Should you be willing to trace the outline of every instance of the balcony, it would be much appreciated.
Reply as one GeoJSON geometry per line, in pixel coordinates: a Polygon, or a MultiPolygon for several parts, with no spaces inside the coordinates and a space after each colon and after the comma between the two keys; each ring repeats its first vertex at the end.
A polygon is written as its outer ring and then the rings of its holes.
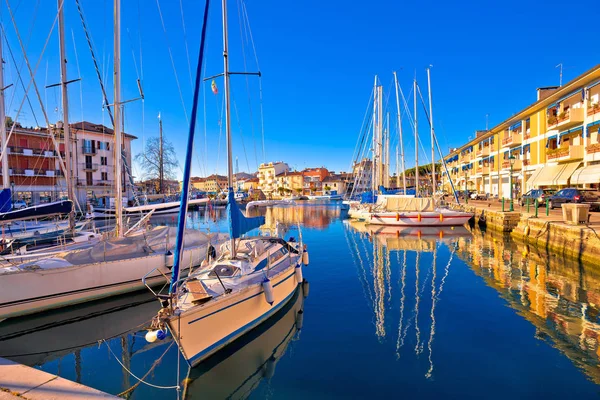
{"type": "Polygon", "coordinates": [[[584,149],[582,145],[574,145],[567,147],[561,147],[547,151],[547,160],[561,161],[582,159],[584,155],[584,149]]]}
{"type": "Polygon", "coordinates": [[[82,146],[82,153],[88,155],[95,155],[96,153],[96,148],[92,146],[82,146]]]}
{"type": "Polygon", "coordinates": [[[600,104],[596,103],[588,105],[588,109],[587,114],[589,116],[591,116],[597,113],[600,113],[600,104]]]}
{"type": "MultiPolygon", "coordinates": [[[[521,170],[522,168],[522,160],[519,159],[515,159],[514,162],[513,166],[513,170],[521,170]]],[[[502,165],[502,169],[504,169],[509,170],[511,165],[510,164],[510,160],[503,160],[502,165]]]]}
{"type": "Polygon", "coordinates": [[[97,171],[99,166],[99,164],[95,163],[82,163],[81,165],[84,170],[87,171],[97,171]]]}
{"type": "Polygon", "coordinates": [[[559,128],[565,128],[583,123],[584,117],[584,108],[574,108],[561,113],[556,116],[552,116],[548,117],[548,130],[551,130],[559,128]]]}
{"type": "Polygon", "coordinates": [[[8,150],[8,154],[12,154],[21,156],[50,157],[56,157],[56,152],[51,150],[43,149],[34,149],[26,147],[21,147],[11,146],[7,148],[8,150]]]}
{"type": "Polygon", "coordinates": [[[479,175],[483,173],[483,167],[476,167],[475,170],[475,174],[479,175]]]}
{"type": "Polygon", "coordinates": [[[594,143],[596,144],[592,144],[586,147],[586,153],[588,154],[592,154],[600,152],[600,143],[594,143]]]}
{"type": "Polygon", "coordinates": [[[9,171],[9,175],[12,176],[38,177],[63,177],[64,175],[61,170],[47,169],[21,168],[10,168],[9,171]]]}
{"type": "Polygon", "coordinates": [[[94,179],[87,180],[89,179],[80,179],[76,182],[78,186],[98,186],[103,187],[112,186],[114,182],[114,181],[110,180],[94,179]]]}
{"type": "Polygon", "coordinates": [[[490,173],[490,165],[484,165],[482,168],[482,174],[485,175],[489,175],[490,173]]]}
{"type": "Polygon", "coordinates": [[[502,140],[502,147],[508,147],[520,145],[522,142],[522,138],[521,134],[517,133],[513,133],[506,137],[502,140]]]}
{"type": "Polygon", "coordinates": [[[478,158],[479,157],[483,157],[488,156],[490,151],[489,150],[489,146],[484,146],[484,147],[478,150],[476,154],[478,158]]]}
{"type": "Polygon", "coordinates": [[[531,133],[530,129],[527,129],[524,135],[524,140],[526,140],[530,138],[531,137],[531,133]]]}

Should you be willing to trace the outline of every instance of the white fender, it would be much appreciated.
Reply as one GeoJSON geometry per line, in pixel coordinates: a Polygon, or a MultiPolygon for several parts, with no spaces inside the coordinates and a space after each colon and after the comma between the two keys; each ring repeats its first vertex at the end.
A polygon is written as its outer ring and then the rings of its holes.
{"type": "Polygon", "coordinates": [[[309,255],[307,251],[304,251],[302,255],[302,262],[306,267],[309,263],[309,255]]]}
{"type": "Polygon", "coordinates": [[[150,332],[149,330],[145,336],[145,338],[147,342],[152,343],[156,341],[157,339],[157,337],[158,331],[155,331],[151,330],[150,332]]]}
{"type": "Polygon", "coordinates": [[[302,265],[301,264],[297,264],[295,268],[295,276],[298,284],[301,284],[303,281],[302,265]]]}
{"type": "Polygon", "coordinates": [[[265,297],[265,299],[271,306],[274,302],[274,299],[273,288],[270,280],[269,279],[265,279],[262,284],[263,289],[265,297]]]}

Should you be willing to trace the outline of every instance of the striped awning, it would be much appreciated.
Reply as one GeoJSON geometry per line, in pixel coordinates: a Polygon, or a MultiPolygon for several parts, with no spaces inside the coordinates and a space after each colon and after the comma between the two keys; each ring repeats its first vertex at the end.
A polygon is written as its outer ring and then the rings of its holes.
{"type": "Polygon", "coordinates": [[[575,163],[570,163],[544,167],[535,172],[526,183],[532,187],[549,186],[567,185],[568,181],[571,176],[579,166],[581,162],[573,162],[575,163]]]}

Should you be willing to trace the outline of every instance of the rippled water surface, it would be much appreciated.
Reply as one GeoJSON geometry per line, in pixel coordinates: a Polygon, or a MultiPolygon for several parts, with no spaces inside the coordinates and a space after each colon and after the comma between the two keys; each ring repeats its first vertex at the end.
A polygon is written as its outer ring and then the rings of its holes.
{"type": "MultiPolygon", "coordinates": [[[[600,393],[599,343],[600,267],[580,265],[521,246],[504,237],[484,233],[476,228],[434,230],[382,229],[343,219],[339,203],[267,209],[262,234],[298,236],[298,224],[310,251],[310,265],[304,269],[304,277],[310,281],[310,293],[305,299],[301,291],[273,318],[191,371],[180,359],[181,397],[202,399],[239,398],[441,398],[596,398],[600,393]]],[[[140,382],[125,369],[152,385],[163,387],[177,386],[178,354],[172,339],[147,344],[144,329],[160,306],[146,291],[133,294],[0,323],[0,355],[110,393],[137,399],[176,399],[177,390],[152,387],[140,382]]],[[[192,213],[188,225],[213,231],[224,231],[223,210],[192,213]]],[[[152,220],[156,224],[170,224],[174,221],[170,217],[152,220]]]]}

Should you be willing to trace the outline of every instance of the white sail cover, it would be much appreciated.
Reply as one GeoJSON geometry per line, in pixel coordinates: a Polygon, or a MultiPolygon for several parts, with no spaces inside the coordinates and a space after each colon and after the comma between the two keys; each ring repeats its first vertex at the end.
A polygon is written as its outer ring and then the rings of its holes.
{"type": "Polygon", "coordinates": [[[412,197],[390,196],[380,196],[378,198],[378,204],[380,204],[382,208],[389,212],[405,212],[416,211],[418,212],[435,211],[435,205],[432,198],[418,198],[412,197]]]}

